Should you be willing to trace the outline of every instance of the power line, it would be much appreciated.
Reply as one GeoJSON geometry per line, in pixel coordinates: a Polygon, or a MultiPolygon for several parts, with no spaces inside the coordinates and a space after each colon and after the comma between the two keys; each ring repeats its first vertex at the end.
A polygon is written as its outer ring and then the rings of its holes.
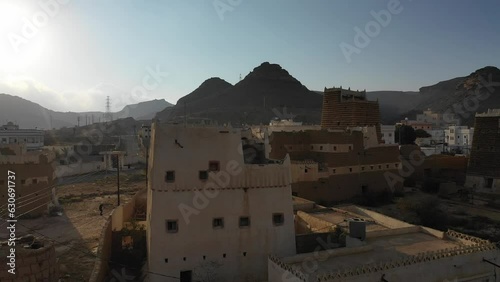
{"type": "MultiPolygon", "coordinates": [[[[101,171],[96,171],[98,172],[94,172],[87,174],[79,176],[78,177],[78,178],[73,181],[69,183],[63,184],[58,184],[44,188],[40,190],[33,192],[24,196],[22,196],[18,198],[16,198],[16,203],[20,200],[35,194],[40,193],[47,190],[61,186],[63,186],[73,184],[86,178],[92,175],[99,173],[101,171]]],[[[0,205],[0,209],[5,207],[8,206],[9,203],[7,203],[1,206],[0,205]]]]}

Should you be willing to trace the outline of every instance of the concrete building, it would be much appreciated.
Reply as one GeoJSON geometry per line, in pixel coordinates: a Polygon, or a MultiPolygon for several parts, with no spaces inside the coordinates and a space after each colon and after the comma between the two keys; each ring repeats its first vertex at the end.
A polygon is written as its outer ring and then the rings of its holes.
{"type": "Polygon", "coordinates": [[[8,123],[0,127],[0,145],[15,144],[25,144],[28,150],[36,150],[42,148],[44,145],[44,133],[42,130],[30,129],[19,129],[19,126],[11,122],[8,123]]]}
{"type": "Polygon", "coordinates": [[[433,124],[428,122],[424,122],[413,120],[402,120],[400,124],[411,126],[414,130],[422,129],[421,130],[429,131],[433,129],[433,124]]]}
{"type": "Polygon", "coordinates": [[[297,229],[323,240],[323,245],[332,248],[318,248],[313,251],[292,256],[284,256],[274,255],[269,257],[268,266],[269,282],[296,282],[313,281],[317,282],[352,281],[360,282],[387,281],[483,281],[496,282],[500,281],[496,273],[500,253],[496,245],[491,242],[449,230],[445,232],[406,223],[357,206],[345,206],[337,208],[316,207],[307,211],[297,211],[296,222],[297,229]],[[342,239],[334,234],[345,234],[345,247],[341,247],[342,239]],[[329,237],[322,239],[325,232],[329,232],[329,237]],[[340,228],[340,232],[334,232],[340,228]]]}
{"type": "Polygon", "coordinates": [[[473,143],[474,128],[468,128],[468,126],[450,126],[444,130],[446,143],[450,149],[458,149],[464,153],[468,154],[473,143]]]}
{"type": "Polygon", "coordinates": [[[417,114],[416,119],[417,122],[424,123],[431,123],[433,128],[442,128],[447,127],[453,125],[460,125],[460,119],[455,116],[455,114],[451,113],[438,113],[434,112],[430,109],[428,109],[421,114],[417,114]]]}
{"type": "Polygon", "coordinates": [[[471,149],[467,175],[467,186],[476,188],[482,192],[500,192],[500,109],[496,109],[481,113],[477,113],[475,117],[475,122],[472,147],[471,149]]]}
{"type": "Polygon", "coordinates": [[[381,142],[382,138],[380,126],[380,113],[378,101],[368,101],[366,98],[366,91],[352,91],[349,89],[344,89],[340,88],[336,88],[324,89],[322,114],[321,121],[321,129],[327,129],[344,130],[348,127],[358,127],[375,126],[379,142],[381,142]]]}
{"type": "Polygon", "coordinates": [[[383,140],[385,144],[396,144],[395,139],[395,133],[396,129],[395,125],[381,125],[381,129],[382,139],[383,140]]]}
{"type": "Polygon", "coordinates": [[[267,277],[267,258],[270,253],[286,256],[295,254],[295,240],[291,188],[290,161],[287,156],[282,160],[275,162],[266,161],[257,163],[249,156],[244,156],[242,133],[239,129],[160,124],[156,122],[152,125],[149,170],[147,222],[148,271],[162,275],[149,274],[150,281],[199,281],[209,276],[210,281],[265,281],[267,277]]]}
{"type": "Polygon", "coordinates": [[[52,188],[55,183],[54,165],[55,153],[48,151],[27,151],[25,144],[0,145],[0,171],[5,172],[0,175],[0,187],[6,187],[0,191],[0,213],[2,217],[6,215],[6,210],[8,198],[8,190],[9,180],[14,181],[9,184],[14,184],[16,203],[16,216],[38,216],[47,211],[48,205],[51,201],[52,188]],[[14,179],[8,177],[8,171],[12,171],[14,179]]]}
{"type": "Polygon", "coordinates": [[[270,137],[270,145],[271,149],[269,156],[273,159],[282,159],[288,154],[292,161],[292,192],[296,196],[317,202],[332,202],[345,200],[358,195],[369,195],[373,193],[393,192],[402,189],[402,183],[398,183],[394,186],[386,178],[387,173],[394,173],[398,176],[398,171],[401,167],[400,155],[398,146],[385,145],[373,147],[365,146],[364,132],[355,130],[349,131],[334,131],[322,130],[320,131],[286,132],[274,132],[270,137]]]}

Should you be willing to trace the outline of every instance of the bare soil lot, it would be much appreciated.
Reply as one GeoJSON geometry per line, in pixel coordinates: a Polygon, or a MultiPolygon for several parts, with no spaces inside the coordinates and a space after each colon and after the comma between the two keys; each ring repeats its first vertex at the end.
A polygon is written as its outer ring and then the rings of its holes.
{"type": "MultiPolygon", "coordinates": [[[[29,233],[54,241],[59,264],[61,281],[88,281],[94,266],[95,256],[101,231],[110,214],[117,204],[117,193],[116,176],[111,174],[100,179],[92,179],[88,182],[69,184],[57,187],[57,195],[63,211],[61,216],[45,216],[34,219],[23,219],[19,221],[16,235],[21,236],[29,233]],[[101,217],[99,210],[99,204],[104,204],[104,212],[101,217]]],[[[123,175],[120,179],[121,204],[126,203],[138,191],[145,188],[145,181],[142,175],[123,175]]],[[[6,234],[0,233],[2,239],[6,234]]]]}

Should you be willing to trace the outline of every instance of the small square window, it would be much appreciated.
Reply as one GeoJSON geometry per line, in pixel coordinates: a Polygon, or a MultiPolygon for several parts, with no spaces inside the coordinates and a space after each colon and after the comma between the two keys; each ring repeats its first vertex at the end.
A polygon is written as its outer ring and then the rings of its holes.
{"type": "Polygon", "coordinates": [[[239,227],[249,227],[250,225],[250,218],[248,217],[240,217],[239,220],[239,227]]]}
{"type": "Polygon", "coordinates": [[[352,151],[352,146],[349,146],[349,151],[352,151]]]}
{"type": "Polygon", "coordinates": [[[352,172],[352,168],[349,168],[349,171],[352,172]]]}
{"type": "Polygon", "coordinates": [[[374,166],[372,165],[370,167],[372,171],[374,168],[374,166]]]}
{"type": "Polygon", "coordinates": [[[283,225],[284,223],[284,217],[283,213],[277,213],[273,214],[273,224],[276,226],[283,225]]]}
{"type": "Polygon", "coordinates": [[[222,218],[214,218],[213,221],[213,228],[216,229],[220,229],[224,228],[224,219],[222,218]]]}
{"type": "Polygon", "coordinates": [[[362,168],[361,166],[361,170],[364,171],[365,169],[364,165],[362,168]]]}
{"type": "Polygon", "coordinates": [[[178,221],[176,220],[166,220],[166,224],[167,232],[170,233],[177,233],[178,231],[178,221]]]}
{"type": "Polygon", "coordinates": [[[38,183],[38,179],[33,179],[32,182],[33,184],[37,184],[38,183]]]}
{"type": "Polygon", "coordinates": [[[165,182],[174,182],[175,180],[175,171],[166,171],[165,178],[165,182]]]}
{"type": "Polygon", "coordinates": [[[208,178],[208,171],[199,171],[199,179],[202,180],[207,180],[208,178]]]}
{"type": "Polygon", "coordinates": [[[320,150],[323,150],[323,146],[320,146],[320,150]]]}
{"type": "Polygon", "coordinates": [[[337,151],[337,147],[335,145],[333,148],[334,151],[337,151]]]}
{"type": "Polygon", "coordinates": [[[399,164],[395,164],[395,167],[398,168],[399,166],[399,164]]]}
{"type": "Polygon", "coordinates": [[[336,173],[336,169],[332,169],[332,173],[335,174],[336,173]]]}
{"type": "Polygon", "coordinates": [[[220,162],[218,161],[210,161],[209,164],[209,171],[219,171],[220,169],[220,162]]]}

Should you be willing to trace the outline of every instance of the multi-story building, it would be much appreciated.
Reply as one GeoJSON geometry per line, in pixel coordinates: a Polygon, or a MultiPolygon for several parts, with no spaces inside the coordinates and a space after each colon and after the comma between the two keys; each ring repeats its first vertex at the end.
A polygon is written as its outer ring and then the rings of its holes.
{"type": "Polygon", "coordinates": [[[155,122],[152,127],[149,169],[147,225],[148,270],[153,273],[149,277],[150,281],[209,281],[265,281],[267,277],[267,258],[269,254],[295,255],[295,238],[291,186],[290,161],[287,156],[276,162],[263,160],[246,153],[251,145],[243,146],[242,132],[238,129],[161,124],[155,122]]]}
{"type": "Polygon", "coordinates": [[[357,130],[347,131],[338,131],[322,130],[320,131],[286,132],[275,132],[269,137],[271,150],[269,156],[273,159],[282,159],[288,154],[292,161],[292,191],[294,195],[318,202],[332,202],[345,200],[358,195],[386,192],[393,192],[402,188],[402,183],[394,183],[387,180],[386,176],[391,173],[399,175],[398,171],[401,167],[399,147],[394,145],[370,146],[364,146],[365,133],[357,130]]]}
{"type": "Polygon", "coordinates": [[[459,119],[452,113],[438,113],[434,112],[430,109],[428,109],[421,114],[417,114],[416,118],[416,122],[417,121],[421,123],[431,123],[432,127],[439,128],[443,127],[447,127],[451,125],[460,125],[460,119],[459,119]]]}
{"type": "Polygon", "coordinates": [[[468,126],[450,126],[444,130],[446,143],[451,147],[460,147],[466,149],[470,148],[473,142],[474,128],[468,128],[468,126]]]}
{"type": "Polygon", "coordinates": [[[467,186],[476,188],[485,192],[500,192],[500,109],[495,109],[482,113],[477,113],[475,117],[475,122],[472,146],[470,153],[469,164],[467,174],[467,186]]]}
{"type": "Polygon", "coordinates": [[[423,130],[428,131],[433,129],[433,124],[428,122],[424,122],[413,120],[404,120],[399,124],[411,126],[414,130],[418,130],[419,129],[423,130]]]}
{"type": "Polygon", "coordinates": [[[385,144],[396,144],[395,139],[395,129],[396,129],[395,125],[381,125],[381,129],[382,139],[383,140],[385,144]]]}
{"type": "Polygon", "coordinates": [[[44,145],[44,134],[42,130],[30,129],[19,129],[19,126],[9,121],[8,123],[0,127],[0,145],[13,144],[25,144],[28,150],[34,150],[42,148],[44,145]]]}
{"type": "Polygon", "coordinates": [[[3,217],[6,213],[5,209],[8,199],[8,188],[9,184],[15,189],[16,209],[15,216],[38,216],[47,211],[48,204],[51,202],[52,188],[55,183],[54,164],[55,154],[50,151],[35,151],[27,152],[25,144],[11,144],[7,145],[0,145],[0,171],[4,172],[0,176],[0,187],[5,187],[0,192],[1,196],[0,200],[1,212],[3,217]],[[14,176],[9,179],[9,175],[14,176]],[[13,173],[8,173],[9,170],[13,173]]]}
{"type": "Polygon", "coordinates": [[[340,88],[336,88],[324,89],[323,104],[321,123],[321,127],[324,129],[329,129],[344,130],[348,127],[358,127],[375,126],[379,142],[381,142],[382,138],[380,126],[380,113],[378,101],[368,101],[366,98],[366,91],[352,91],[349,89],[344,89],[340,88]]]}

